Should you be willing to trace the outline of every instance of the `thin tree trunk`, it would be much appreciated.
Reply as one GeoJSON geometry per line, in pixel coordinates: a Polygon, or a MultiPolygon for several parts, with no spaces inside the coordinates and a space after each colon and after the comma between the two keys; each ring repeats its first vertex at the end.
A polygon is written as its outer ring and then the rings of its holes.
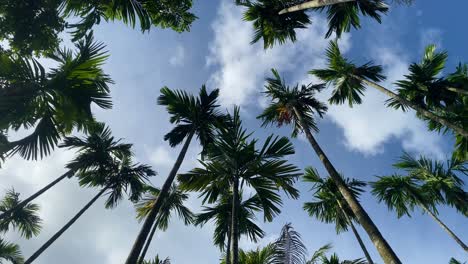
{"type": "Polygon", "coordinates": [[[436,115],[428,110],[424,109],[400,96],[380,85],[376,83],[369,81],[358,76],[353,76],[357,79],[361,81],[367,85],[372,87],[387,95],[388,96],[397,100],[404,105],[406,105],[412,108],[419,113],[430,119],[443,125],[451,129],[457,133],[465,137],[468,137],[468,131],[464,130],[464,129],[453,124],[444,118],[436,115]]]}
{"type": "Polygon", "coordinates": [[[376,226],[363,208],[346,185],[345,183],[332,164],[321,148],[318,143],[312,135],[309,128],[306,125],[301,114],[294,107],[294,111],[297,116],[309,142],[325,167],[330,176],[340,191],[351,210],[352,210],[358,221],[367,233],[371,240],[374,244],[382,258],[386,264],[401,264],[401,262],[390,246],[384,238],[376,226]]]}
{"type": "Polygon", "coordinates": [[[238,261],[239,253],[238,243],[239,237],[238,209],[239,207],[239,180],[237,176],[236,176],[234,180],[233,187],[232,207],[231,218],[231,224],[232,222],[231,231],[231,264],[239,264],[239,259],[238,261]]]}
{"type": "Polygon", "coordinates": [[[467,253],[468,251],[468,246],[452,231],[430,210],[426,207],[423,203],[419,202],[420,205],[426,213],[427,212],[445,231],[464,249],[467,253]]]}
{"type": "Polygon", "coordinates": [[[230,230],[231,232],[231,228],[232,218],[229,224],[227,239],[226,252],[226,264],[231,264],[231,256],[230,252],[231,244],[231,235],[230,230]]]}
{"type": "Polygon", "coordinates": [[[4,213],[0,215],[0,220],[10,216],[12,213],[22,208],[35,199],[48,190],[67,177],[69,177],[73,176],[74,172],[70,171],[69,171],[64,174],[52,182],[35,193],[23,201],[13,208],[4,212],[4,213]]]}
{"type": "Polygon", "coordinates": [[[144,248],[142,252],[139,260],[139,264],[142,264],[144,261],[145,257],[150,245],[150,242],[148,241],[152,241],[154,235],[157,229],[157,223],[155,222],[153,226],[150,234],[147,240],[144,248]]]}
{"type": "MultiPolygon", "coordinates": [[[[128,264],[136,264],[138,260],[143,247],[146,240],[151,230],[152,225],[154,224],[157,216],[161,207],[169,192],[171,186],[184,159],[191,141],[193,137],[195,132],[193,130],[187,138],[180,152],[178,157],[165,182],[161,189],[161,191],[157,198],[153,207],[145,220],[143,225],[136,239],[127,259],[125,263],[128,264]]],[[[152,241],[148,241],[148,243],[152,241]]]]}
{"type": "Polygon", "coordinates": [[[346,219],[346,220],[349,224],[350,225],[353,232],[367,260],[368,264],[374,264],[374,263],[367,249],[360,236],[353,223],[353,222],[347,214],[339,200],[337,200],[339,206],[346,219]]]}
{"type": "Polygon", "coordinates": [[[468,90],[466,90],[458,88],[452,87],[448,87],[447,90],[454,92],[459,94],[468,95],[468,90]]]}
{"type": "Polygon", "coordinates": [[[278,13],[280,15],[293,12],[314,8],[326,6],[343,3],[357,1],[355,0],[311,0],[313,1],[308,1],[300,4],[289,7],[282,10],[278,13]]]}
{"type": "Polygon", "coordinates": [[[45,243],[30,257],[23,263],[25,264],[29,264],[33,262],[35,260],[49,247],[68,229],[74,224],[83,213],[89,209],[91,205],[93,205],[96,200],[101,197],[108,188],[106,187],[101,190],[95,197],[82,208],[71,220],[56,233],[45,243]]]}

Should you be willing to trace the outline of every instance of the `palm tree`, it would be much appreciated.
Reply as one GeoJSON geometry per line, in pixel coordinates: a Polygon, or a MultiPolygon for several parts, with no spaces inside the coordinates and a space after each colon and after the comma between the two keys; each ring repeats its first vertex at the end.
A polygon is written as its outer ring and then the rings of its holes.
{"type": "Polygon", "coordinates": [[[348,260],[340,261],[339,257],[335,254],[333,254],[329,257],[331,258],[323,257],[322,260],[322,264],[367,264],[367,262],[361,259],[352,260],[348,260]]]}
{"type": "Polygon", "coordinates": [[[399,163],[395,164],[395,167],[405,169],[409,174],[405,176],[399,175],[384,176],[380,177],[378,181],[371,183],[373,188],[372,193],[381,201],[385,202],[387,206],[390,210],[395,210],[399,218],[405,215],[411,217],[410,212],[414,211],[415,205],[421,207],[425,213],[429,214],[465,251],[468,251],[468,246],[437,217],[438,212],[436,206],[441,203],[453,206],[466,215],[468,211],[468,195],[463,189],[463,182],[455,175],[455,171],[461,170],[466,174],[466,169],[459,163],[455,163],[449,162],[447,169],[444,169],[443,164],[439,162],[433,162],[423,157],[417,160],[406,154],[405,154],[399,163]]]}
{"type": "Polygon", "coordinates": [[[85,172],[98,166],[103,166],[116,158],[131,155],[131,144],[120,143],[120,140],[116,140],[111,134],[111,130],[103,124],[99,123],[94,123],[88,130],[89,135],[83,139],[76,137],[66,137],[60,147],[78,150],[78,153],[74,160],[70,161],[66,166],[68,170],[62,175],[26,199],[21,202],[19,202],[13,207],[8,207],[7,210],[1,210],[0,221],[12,214],[17,210],[19,210],[38,197],[56,185],[64,179],[73,177],[76,173],[85,172]]]}
{"type": "Polygon", "coordinates": [[[30,257],[25,262],[25,264],[31,263],[36,259],[49,247],[68,229],[103,195],[108,195],[105,204],[106,209],[111,209],[118,205],[126,193],[130,201],[135,202],[139,200],[143,192],[146,185],[145,183],[149,177],[157,174],[148,166],[139,164],[132,164],[129,156],[125,156],[120,160],[115,160],[105,166],[101,166],[83,172],[79,172],[80,182],[80,186],[99,187],[102,189],[84,207],[30,257]]]}
{"type": "MultiPolygon", "coordinates": [[[[21,233],[19,234],[27,239],[38,235],[41,229],[41,225],[42,221],[38,215],[39,205],[33,203],[29,203],[20,209],[16,210],[11,214],[7,218],[0,220],[0,233],[6,232],[11,228],[16,229],[21,233]]],[[[5,212],[17,206],[21,202],[19,198],[19,194],[12,189],[7,192],[4,198],[0,202],[0,212],[5,212]]]]}
{"type": "Polygon", "coordinates": [[[279,237],[274,243],[275,253],[272,261],[273,263],[290,264],[301,264],[305,263],[305,259],[307,254],[307,250],[305,246],[302,241],[300,234],[293,229],[290,223],[284,225],[282,229],[279,237]]]}
{"type": "Polygon", "coordinates": [[[305,28],[311,21],[305,11],[307,9],[317,10],[322,11],[326,9],[328,19],[329,29],[326,35],[327,39],[334,31],[339,38],[343,32],[349,32],[351,27],[360,28],[360,22],[359,13],[365,16],[369,16],[377,21],[381,24],[381,14],[385,14],[388,10],[388,6],[382,0],[328,0],[324,1],[320,0],[308,1],[280,0],[259,0],[255,1],[248,1],[240,4],[248,8],[243,16],[245,20],[253,22],[255,32],[252,44],[263,38],[264,46],[265,49],[270,48],[277,42],[281,44],[285,43],[289,38],[293,43],[296,39],[296,29],[305,28]],[[303,2],[296,6],[298,2],[303,2]]]}
{"type": "Polygon", "coordinates": [[[319,261],[326,257],[326,253],[332,248],[332,245],[330,244],[326,244],[314,252],[310,260],[305,263],[308,264],[319,264],[319,261]]]}
{"type": "MultiPolygon", "coordinates": [[[[204,206],[202,213],[196,215],[195,224],[202,226],[211,221],[215,221],[215,228],[213,236],[214,244],[226,252],[225,261],[226,264],[230,264],[231,258],[230,250],[231,244],[231,238],[230,233],[232,216],[231,218],[232,206],[232,194],[228,193],[221,196],[218,202],[212,207],[204,206]]],[[[256,220],[255,213],[261,210],[260,203],[258,196],[254,196],[244,201],[242,199],[242,192],[239,192],[239,200],[240,198],[238,220],[239,218],[239,237],[243,235],[248,236],[251,241],[258,242],[259,239],[264,237],[264,232],[254,221],[256,220]]]]}
{"type": "Polygon", "coordinates": [[[161,189],[161,191],[152,209],[149,213],[137,237],[126,261],[126,264],[133,264],[137,263],[141,252],[162,205],[168,194],[171,186],[186,154],[189,146],[194,136],[197,136],[202,146],[206,147],[213,139],[214,130],[217,125],[224,122],[225,117],[219,112],[217,101],[219,94],[219,89],[214,90],[210,93],[208,93],[205,86],[201,87],[198,98],[190,95],[184,91],[173,91],[166,87],[161,89],[161,95],[158,100],[159,104],[165,106],[171,116],[170,122],[177,125],[169,133],[165,135],[164,139],[168,141],[171,147],[175,147],[185,141],[176,161],[161,189]]]}
{"type": "Polygon", "coordinates": [[[262,147],[257,149],[257,140],[251,140],[250,136],[242,126],[239,114],[239,108],[235,107],[233,116],[228,115],[230,120],[229,125],[220,128],[219,132],[206,155],[206,161],[201,161],[202,168],[196,168],[187,173],[179,175],[179,180],[183,189],[189,191],[202,191],[206,202],[215,202],[222,193],[230,189],[232,193],[231,231],[231,264],[239,264],[238,254],[239,224],[239,210],[240,192],[244,184],[253,188],[260,202],[261,207],[264,213],[264,219],[271,222],[273,217],[280,212],[281,198],[277,191],[283,190],[293,198],[298,198],[298,191],[292,186],[298,176],[298,168],[288,163],[284,158],[294,153],[293,144],[285,137],[281,138],[270,136],[266,139],[262,147]]]}
{"type": "MultiPolygon", "coordinates": [[[[313,184],[314,195],[315,201],[304,203],[304,210],[308,212],[311,217],[314,217],[326,223],[335,223],[335,228],[337,233],[348,230],[350,226],[369,264],[373,263],[369,253],[362,240],[352,221],[356,221],[356,217],[348,205],[331,178],[322,179],[316,169],[314,169],[309,167],[305,169],[304,180],[305,181],[313,184]]],[[[363,191],[363,188],[366,184],[360,180],[343,179],[349,189],[357,199],[363,191]]]]}
{"type": "Polygon", "coordinates": [[[451,129],[455,132],[465,137],[468,137],[468,131],[463,128],[452,123],[444,117],[437,115],[425,108],[408,99],[403,95],[399,95],[380,85],[376,82],[383,81],[386,77],[382,75],[382,67],[369,62],[362,65],[358,66],[344,58],[341,53],[337,42],[332,40],[327,50],[328,64],[326,69],[316,69],[309,72],[328,84],[335,86],[329,101],[334,104],[343,103],[347,100],[351,107],[354,103],[360,104],[362,101],[361,97],[367,85],[372,87],[385,94],[390,98],[391,105],[396,106],[400,106],[404,110],[408,107],[413,108],[418,114],[443,125],[451,129]]]}
{"type": "Polygon", "coordinates": [[[10,262],[14,264],[20,264],[24,262],[24,260],[19,248],[19,246],[15,244],[9,243],[0,238],[0,263],[3,263],[4,260],[10,262]]]}
{"type": "Polygon", "coordinates": [[[148,260],[143,261],[143,263],[141,264],[169,264],[171,263],[169,258],[164,259],[163,261],[161,258],[160,260],[158,255],[156,255],[156,256],[153,260],[147,261],[148,260]]]}
{"type": "MultiPolygon", "coordinates": [[[[194,222],[194,214],[183,203],[189,198],[188,194],[182,192],[174,183],[170,189],[169,193],[161,208],[160,214],[158,214],[154,225],[148,238],[148,241],[151,241],[157,229],[163,230],[163,231],[167,230],[171,216],[174,212],[177,213],[178,217],[183,220],[186,226],[194,222]]],[[[137,219],[141,220],[145,219],[151,210],[160,193],[160,189],[150,186],[146,186],[146,195],[135,205],[137,212],[137,219]]],[[[144,262],[145,256],[149,248],[149,243],[146,244],[140,257],[140,262],[144,262]]]]}
{"type": "Polygon", "coordinates": [[[75,129],[86,132],[95,121],[90,107],[94,104],[102,109],[110,109],[112,105],[108,85],[113,82],[108,75],[102,70],[102,66],[108,56],[104,50],[105,46],[94,41],[91,33],[85,39],[80,41],[75,45],[78,51],[74,53],[68,49],[57,50],[48,57],[59,65],[47,73],[45,69],[38,61],[14,55],[1,54],[0,59],[2,86],[0,93],[0,131],[16,131],[20,129],[33,130],[28,136],[9,143],[4,132],[0,143],[0,156],[9,156],[19,153],[23,158],[36,160],[50,154],[62,137],[68,135],[75,129]]]}
{"type": "Polygon", "coordinates": [[[354,196],[318,143],[312,135],[312,131],[318,131],[318,129],[313,115],[318,114],[321,118],[327,109],[325,105],[319,101],[314,97],[315,93],[322,90],[324,86],[323,84],[313,85],[302,85],[300,89],[298,85],[292,88],[285,85],[279,74],[276,70],[272,70],[274,78],[267,78],[266,93],[271,99],[271,103],[258,118],[263,120],[263,126],[275,123],[279,126],[286,124],[293,124],[293,129],[292,136],[295,137],[301,130],[305,133],[308,140],[314,150],[324,165],[328,173],[356,217],[358,221],[367,233],[379,252],[385,263],[401,263],[378,229],[359,202],[354,196]]]}
{"type": "MultiPolygon", "coordinates": [[[[271,243],[266,246],[262,248],[258,248],[254,250],[247,251],[241,250],[239,252],[239,263],[246,264],[270,264],[274,263],[273,261],[275,253],[275,249],[274,245],[271,243]]],[[[227,264],[224,257],[221,263],[222,264],[227,264]]]]}

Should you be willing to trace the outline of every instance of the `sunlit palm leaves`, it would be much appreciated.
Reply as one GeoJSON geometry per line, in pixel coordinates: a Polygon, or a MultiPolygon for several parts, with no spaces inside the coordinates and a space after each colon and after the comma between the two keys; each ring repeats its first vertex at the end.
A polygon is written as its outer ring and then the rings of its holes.
{"type": "MultiPolygon", "coordinates": [[[[28,239],[32,237],[38,235],[41,229],[41,225],[42,221],[38,215],[39,205],[31,203],[15,211],[5,219],[0,220],[0,232],[7,232],[11,228],[19,231],[20,235],[28,239]]],[[[0,212],[5,212],[15,207],[22,201],[18,198],[20,194],[14,191],[15,190],[10,190],[0,202],[0,212]]]]}
{"type": "Polygon", "coordinates": [[[381,66],[368,62],[360,66],[356,65],[352,62],[343,57],[339,48],[337,41],[331,41],[326,52],[328,63],[326,69],[316,69],[309,72],[328,84],[329,85],[334,87],[332,95],[328,101],[332,104],[342,104],[347,101],[350,106],[354,104],[361,104],[362,102],[361,95],[362,97],[365,90],[365,86],[360,79],[356,78],[357,77],[367,80],[378,82],[386,79],[382,74],[383,70],[381,66]]]}
{"type": "Polygon", "coordinates": [[[86,39],[75,44],[78,51],[74,54],[71,50],[66,49],[60,50],[49,56],[59,65],[47,72],[38,61],[2,54],[0,63],[2,84],[0,91],[0,130],[17,130],[21,129],[34,130],[31,134],[19,140],[7,143],[0,148],[1,153],[11,155],[17,153],[27,159],[38,159],[50,154],[63,135],[71,133],[73,129],[86,130],[94,120],[91,110],[91,105],[94,104],[108,110],[112,105],[110,98],[108,84],[112,83],[111,79],[103,71],[101,67],[107,57],[104,51],[104,45],[93,41],[92,35],[88,35],[86,39]]]}
{"type": "Polygon", "coordinates": [[[273,259],[272,264],[302,264],[305,262],[305,258],[307,254],[307,250],[305,246],[302,241],[300,234],[294,230],[290,224],[286,224],[282,229],[279,237],[274,243],[275,250],[275,254],[273,259]]]}
{"type": "Polygon", "coordinates": [[[274,123],[280,126],[291,124],[293,125],[293,131],[292,136],[295,137],[304,129],[311,129],[317,131],[318,129],[316,122],[313,116],[317,113],[321,118],[327,110],[326,105],[317,100],[314,95],[324,89],[324,84],[311,85],[302,85],[299,89],[299,85],[292,87],[287,86],[276,70],[272,69],[273,77],[267,78],[266,91],[264,92],[271,100],[268,106],[258,118],[263,120],[262,127],[274,123]],[[296,114],[295,111],[297,111],[303,115],[303,119],[308,127],[309,128],[303,128],[300,123],[296,114]]]}
{"type": "Polygon", "coordinates": [[[6,263],[5,264],[10,262],[14,264],[20,264],[24,262],[21,252],[18,245],[10,243],[7,242],[0,238],[0,264],[6,263]]]}

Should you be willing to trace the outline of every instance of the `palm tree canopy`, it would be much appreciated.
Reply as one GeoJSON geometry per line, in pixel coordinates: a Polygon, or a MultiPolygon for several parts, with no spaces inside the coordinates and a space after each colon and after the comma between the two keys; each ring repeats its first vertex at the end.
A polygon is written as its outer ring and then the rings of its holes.
{"type": "Polygon", "coordinates": [[[208,93],[206,87],[203,85],[199,92],[198,97],[191,96],[187,92],[180,90],[172,90],[166,87],[161,89],[161,95],[158,99],[158,104],[165,106],[170,116],[170,122],[177,125],[163,138],[173,147],[181,143],[190,133],[194,132],[197,136],[202,146],[205,147],[213,141],[214,129],[219,125],[225,122],[225,116],[218,109],[219,106],[217,100],[219,96],[219,88],[208,93]]]}
{"type": "Polygon", "coordinates": [[[322,260],[322,264],[366,264],[369,263],[364,260],[363,259],[349,260],[340,261],[339,257],[335,254],[333,254],[329,257],[331,258],[323,257],[322,260]]]}
{"type": "MultiPolygon", "coordinates": [[[[188,195],[180,190],[177,185],[173,184],[168,195],[164,201],[159,214],[157,215],[156,222],[157,227],[163,231],[167,230],[171,217],[174,212],[177,213],[178,217],[183,220],[186,225],[193,223],[195,217],[188,207],[187,208],[184,204],[189,197],[188,195]]],[[[142,220],[147,217],[147,216],[153,207],[156,200],[160,193],[160,189],[150,186],[146,186],[145,191],[146,193],[142,199],[135,204],[135,206],[137,213],[137,219],[142,220]]]]}
{"type": "Polygon", "coordinates": [[[0,263],[5,263],[2,261],[8,261],[14,264],[20,264],[24,262],[24,259],[22,255],[18,245],[10,243],[7,242],[0,238],[0,263]]]}
{"type": "Polygon", "coordinates": [[[143,261],[143,263],[141,264],[169,264],[171,263],[169,258],[163,259],[165,260],[161,259],[160,259],[158,255],[156,255],[156,257],[152,260],[147,260],[143,261]]]}
{"type": "Polygon", "coordinates": [[[269,136],[260,148],[257,148],[257,140],[251,140],[250,136],[242,126],[239,114],[239,109],[235,108],[233,116],[228,115],[230,121],[228,126],[219,129],[218,134],[207,152],[207,161],[200,161],[202,168],[196,168],[187,173],[178,175],[183,189],[189,191],[203,191],[204,202],[214,203],[220,195],[230,188],[233,181],[237,177],[246,185],[254,189],[260,201],[265,220],[271,221],[275,215],[280,212],[281,198],[277,191],[282,190],[293,198],[298,198],[299,192],[292,186],[299,175],[297,167],[287,162],[284,158],[294,153],[293,144],[285,137],[280,137],[269,136]]]}
{"type": "Polygon", "coordinates": [[[274,123],[280,126],[292,123],[294,128],[292,134],[294,138],[298,133],[304,129],[311,129],[319,131],[314,118],[314,114],[318,114],[322,118],[327,110],[327,106],[323,103],[319,101],[314,97],[316,93],[321,91],[325,87],[324,84],[311,85],[313,84],[303,85],[299,88],[299,84],[292,87],[287,86],[276,70],[272,69],[273,77],[267,78],[266,91],[264,92],[271,100],[269,105],[258,118],[264,121],[263,122],[262,126],[266,126],[274,123]],[[301,114],[304,121],[308,127],[303,129],[295,112],[295,109],[301,114]]]}
{"type": "Polygon", "coordinates": [[[138,23],[142,31],[147,31],[153,26],[164,28],[170,28],[178,32],[188,31],[193,21],[197,18],[190,10],[192,6],[192,0],[160,0],[156,1],[144,0],[98,1],[58,0],[23,0],[20,5],[14,0],[5,0],[0,9],[0,16],[5,18],[0,21],[0,40],[7,40],[13,51],[28,55],[32,53],[46,53],[56,48],[60,41],[58,35],[67,28],[72,30],[73,41],[80,39],[88,33],[95,25],[100,24],[101,20],[110,21],[118,20],[133,27],[138,23]],[[66,23],[65,19],[72,18],[81,19],[76,23],[66,23]]]}
{"type": "Polygon", "coordinates": [[[310,260],[307,261],[306,264],[319,264],[319,261],[326,257],[326,253],[332,248],[332,246],[329,242],[329,244],[326,244],[314,252],[310,260]]]}
{"type": "MultiPolygon", "coordinates": [[[[4,219],[0,220],[0,232],[5,232],[9,231],[10,227],[20,232],[20,235],[28,239],[32,237],[38,235],[41,229],[41,225],[42,221],[38,215],[39,205],[32,203],[30,203],[25,206],[19,209],[12,212],[11,215],[4,219]]],[[[7,192],[4,198],[0,202],[0,212],[5,212],[14,208],[22,201],[18,198],[20,194],[12,189],[7,192]]]]}
{"type": "Polygon", "coordinates": [[[328,101],[332,104],[342,104],[347,101],[350,106],[362,103],[362,98],[365,87],[361,80],[355,77],[376,82],[385,80],[385,76],[381,74],[383,70],[381,66],[368,62],[360,66],[357,66],[342,55],[337,41],[330,41],[329,47],[328,47],[326,52],[327,60],[327,68],[323,69],[315,69],[309,72],[328,84],[334,87],[332,95],[328,101]]]}
{"type": "MultiPolygon", "coordinates": [[[[262,248],[256,248],[258,249],[248,251],[240,250],[239,255],[239,263],[246,264],[269,264],[273,263],[275,252],[275,246],[271,243],[266,246],[262,248]]],[[[224,257],[221,262],[221,264],[226,264],[225,259],[224,257]]]]}
{"type": "Polygon", "coordinates": [[[293,42],[296,41],[296,34],[295,30],[298,29],[306,28],[311,22],[307,14],[303,11],[294,12],[282,15],[278,15],[279,11],[284,8],[287,1],[281,0],[259,0],[254,2],[248,1],[242,5],[248,8],[244,14],[244,20],[253,22],[254,30],[255,30],[252,44],[257,42],[263,38],[264,49],[272,48],[276,43],[283,44],[289,40],[293,42]]]}
{"type": "MultiPolygon", "coordinates": [[[[335,223],[335,226],[337,233],[348,230],[349,224],[348,218],[354,221],[356,217],[339,191],[337,186],[331,178],[322,179],[319,175],[316,169],[309,167],[305,169],[304,179],[303,177],[304,182],[313,183],[312,190],[316,191],[313,193],[314,201],[305,203],[303,208],[311,216],[316,218],[325,223],[335,223]]],[[[343,180],[354,196],[358,199],[360,195],[364,190],[362,188],[366,185],[364,182],[354,179],[345,178],[342,176],[343,180]]]]}
{"type": "Polygon", "coordinates": [[[301,238],[300,234],[293,229],[290,222],[283,227],[279,237],[274,243],[275,252],[272,264],[300,264],[305,263],[305,259],[307,254],[307,250],[301,238]]]}
{"type": "Polygon", "coordinates": [[[0,153],[12,155],[18,152],[23,158],[36,160],[50,154],[62,136],[69,134],[75,129],[86,131],[94,119],[90,106],[94,104],[103,109],[108,109],[112,107],[108,84],[113,82],[101,68],[107,57],[103,44],[95,42],[91,34],[76,44],[77,52],[67,49],[58,50],[47,57],[58,63],[57,67],[51,69],[48,73],[38,61],[4,53],[0,54],[0,79],[2,79],[2,86],[0,90],[0,131],[27,129],[34,129],[31,134],[17,141],[4,143],[0,148],[0,153]]]}
{"type": "MultiPolygon", "coordinates": [[[[204,226],[203,225],[210,221],[214,221],[215,227],[213,237],[214,244],[224,251],[225,247],[225,242],[229,235],[232,209],[232,193],[222,195],[218,202],[214,206],[210,207],[204,206],[202,213],[196,215],[195,224],[204,226]]],[[[246,200],[242,201],[242,192],[240,192],[239,197],[241,201],[239,204],[238,220],[239,232],[240,236],[245,235],[252,241],[256,243],[259,239],[264,237],[264,232],[255,222],[256,218],[254,213],[261,211],[261,205],[257,195],[246,200]]]]}

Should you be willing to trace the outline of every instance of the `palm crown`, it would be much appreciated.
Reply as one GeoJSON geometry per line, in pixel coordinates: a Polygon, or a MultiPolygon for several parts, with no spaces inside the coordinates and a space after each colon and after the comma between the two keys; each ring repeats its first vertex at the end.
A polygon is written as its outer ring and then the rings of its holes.
{"type": "Polygon", "coordinates": [[[327,62],[328,60],[327,68],[323,69],[316,69],[309,72],[328,84],[334,87],[332,95],[328,101],[332,104],[343,104],[346,100],[351,107],[354,104],[361,104],[362,102],[361,96],[362,96],[365,89],[362,79],[377,82],[385,80],[385,76],[382,73],[382,67],[378,65],[374,65],[372,62],[368,62],[360,66],[358,66],[344,57],[342,55],[337,41],[331,41],[326,52],[327,62]]]}
{"type": "Polygon", "coordinates": [[[3,263],[3,261],[8,261],[14,264],[19,264],[24,262],[24,259],[21,253],[18,245],[7,242],[0,238],[0,263],[3,263]]]}
{"type": "Polygon", "coordinates": [[[48,74],[43,66],[34,60],[2,54],[0,60],[2,86],[0,90],[0,111],[2,115],[0,119],[0,131],[6,131],[10,129],[16,131],[22,128],[35,130],[28,136],[15,142],[4,142],[0,147],[0,153],[18,154],[27,159],[36,159],[48,155],[54,148],[62,136],[71,133],[73,129],[86,130],[94,120],[91,110],[91,105],[95,103],[98,107],[109,109],[112,105],[110,98],[108,84],[112,83],[111,79],[103,71],[101,67],[107,57],[103,44],[94,42],[91,34],[85,39],[76,44],[78,52],[75,54],[70,50],[65,49],[57,51],[49,57],[58,63],[58,67],[52,68],[48,74]]]}
{"type": "Polygon", "coordinates": [[[292,87],[287,86],[276,70],[272,69],[273,78],[267,78],[266,91],[264,92],[271,100],[269,105],[258,118],[263,120],[263,126],[275,123],[279,126],[292,123],[294,128],[292,135],[294,138],[302,129],[312,129],[316,131],[318,130],[314,117],[314,114],[318,114],[321,118],[327,110],[326,105],[319,101],[314,97],[316,93],[321,91],[324,87],[324,84],[311,85],[302,85],[299,89],[299,85],[292,87]],[[302,128],[297,113],[300,113],[307,127],[308,128],[302,128]]]}

